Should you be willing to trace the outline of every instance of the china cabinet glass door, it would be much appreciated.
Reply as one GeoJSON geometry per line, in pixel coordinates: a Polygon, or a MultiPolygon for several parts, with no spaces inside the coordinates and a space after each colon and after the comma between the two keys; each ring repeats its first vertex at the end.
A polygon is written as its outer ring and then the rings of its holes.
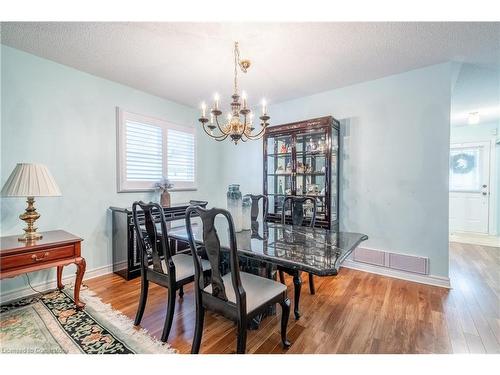
{"type": "MultiPolygon", "coordinates": [[[[316,197],[317,211],[316,216],[318,220],[326,220],[328,207],[326,206],[327,202],[328,186],[327,166],[328,160],[328,143],[326,130],[321,129],[297,134],[295,138],[296,161],[295,182],[297,196],[311,196],[316,197]]],[[[306,216],[312,216],[312,203],[308,202],[311,207],[306,206],[305,209],[306,216]]]]}
{"type": "Polygon", "coordinates": [[[294,173],[294,159],[292,149],[292,135],[281,135],[274,137],[269,137],[267,143],[267,194],[269,201],[269,212],[275,214],[281,214],[281,208],[285,195],[293,195],[294,181],[293,182],[294,173]]]}

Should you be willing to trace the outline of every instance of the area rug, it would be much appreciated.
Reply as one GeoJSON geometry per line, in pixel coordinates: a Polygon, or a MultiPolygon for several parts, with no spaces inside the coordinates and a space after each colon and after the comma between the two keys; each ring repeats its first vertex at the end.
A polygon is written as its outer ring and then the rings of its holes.
{"type": "Polygon", "coordinates": [[[0,306],[0,353],[69,353],[92,354],[148,354],[157,353],[164,354],[177,353],[169,345],[153,338],[143,329],[138,329],[133,326],[132,320],[105,304],[89,290],[81,290],[81,300],[86,303],[85,309],[81,311],[76,310],[72,297],[72,290],[50,292],[45,294],[26,298],[0,306]]]}

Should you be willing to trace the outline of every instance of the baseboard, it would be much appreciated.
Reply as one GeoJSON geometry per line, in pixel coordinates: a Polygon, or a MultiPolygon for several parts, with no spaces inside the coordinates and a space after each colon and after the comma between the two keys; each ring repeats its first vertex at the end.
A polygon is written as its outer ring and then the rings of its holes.
{"type": "Polygon", "coordinates": [[[389,268],[353,261],[355,260],[347,259],[342,264],[342,266],[348,268],[394,278],[435,286],[447,288],[451,288],[450,279],[445,277],[430,275],[425,275],[407,272],[389,268]]]}
{"type": "MultiPolygon", "coordinates": [[[[2,303],[4,303],[21,298],[34,294],[34,291],[27,284],[25,287],[6,292],[0,294],[0,299],[2,303]]],[[[111,264],[86,271],[84,277],[84,281],[108,274],[113,273],[113,265],[111,264]]],[[[40,282],[36,284],[32,284],[33,288],[37,290],[42,292],[57,288],[57,280],[54,278],[53,280],[40,282]]],[[[75,275],[69,275],[62,278],[65,285],[67,287],[73,284],[75,280],[75,275]]]]}
{"type": "Polygon", "coordinates": [[[454,242],[470,244],[482,246],[496,247],[500,247],[500,237],[498,236],[486,234],[481,234],[462,232],[451,232],[449,238],[449,242],[454,242]]]}

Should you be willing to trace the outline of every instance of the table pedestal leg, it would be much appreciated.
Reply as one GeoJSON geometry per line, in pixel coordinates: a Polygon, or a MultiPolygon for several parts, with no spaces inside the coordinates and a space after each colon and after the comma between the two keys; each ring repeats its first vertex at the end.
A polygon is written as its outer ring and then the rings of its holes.
{"type": "Polygon", "coordinates": [[[81,302],[79,298],[80,290],[82,282],[86,267],[86,263],[84,258],[80,257],[75,259],[75,263],[77,267],[77,272],[74,291],[74,301],[77,308],[78,309],[83,309],[85,305],[83,302],[81,302]]]}
{"type": "Polygon", "coordinates": [[[63,267],[65,266],[57,266],[57,287],[60,291],[61,290],[64,288],[64,284],[62,282],[62,277],[63,267]]]}

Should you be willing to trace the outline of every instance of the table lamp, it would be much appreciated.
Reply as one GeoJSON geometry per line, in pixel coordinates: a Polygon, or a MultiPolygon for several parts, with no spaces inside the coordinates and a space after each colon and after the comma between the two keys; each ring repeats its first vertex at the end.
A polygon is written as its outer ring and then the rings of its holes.
{"type": "Polygon", "coordinates": [[[62,196],[61,191],[46,166],[41,164],[18,163],[14,169],[3,187],[0,194],[5,197],[27,197],[27,207],[25,212],[18,217],[25,222],[28,227],[24,228],[25,234],[18,239],[21,241],[31,241],[41,239],[42,235],[36,232],[37,228],[34,225],[40,215],[34,206],[34,197],[53,196],[62,196]]]}

